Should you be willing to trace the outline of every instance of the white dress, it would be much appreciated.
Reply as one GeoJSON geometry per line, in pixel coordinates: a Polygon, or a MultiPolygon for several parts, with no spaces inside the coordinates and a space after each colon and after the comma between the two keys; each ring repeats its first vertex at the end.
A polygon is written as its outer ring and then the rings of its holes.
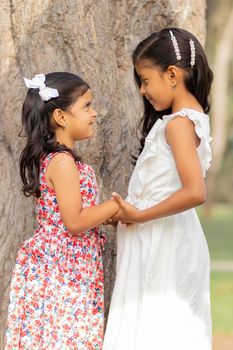
{"type": "MultiPolygon", "coordinates": [[[[103,350],[211,350],[211,322],[209,286],[210,262],[207,244],[198,218],[194,208],[178,214],[140,224],[128,226],[119,223],[117,234],[117,272],[105,336],[103,350]]],[[[165,129],[168,122],[176,115],[187,117],[195,124],[195,130],[201,141],[198,150],[204,178],[211,160],[209,117],[205,114],[189,109],[182,109],[180,112],[166,116],[156,122],[146,138],[144,149],[139,157],[129,184],[127,201],[140,209],[148,208],[162,201],[180,188],[181,184],[172,152],[165,139],[165,129]]]]}

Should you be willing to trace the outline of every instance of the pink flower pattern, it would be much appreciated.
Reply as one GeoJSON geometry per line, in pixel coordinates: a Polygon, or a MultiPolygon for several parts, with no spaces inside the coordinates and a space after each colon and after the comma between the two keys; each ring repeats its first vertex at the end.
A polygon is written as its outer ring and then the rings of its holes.
{"type": "MultiPolygon", "coordinates": [[[[24,243],[18,254],[12,277],[5,350],[81,350],[102,350],[104,314],[104,300],[102,256],[102,248],[104,239],[97,227],[84,232],[82,237],[76,237],[69,234],[63,223],[54,191],[46,184],[45,173],[49,160],[57,153],[51,153],[41,158],[40,177],[40,185],[41,195],[36,202],[36,210],[39,227],[31,238],[24,243]]],[[[77,161],[77,166],[80,173],[80,187],[83,207],[92,206],[98,204],[98,189],[94,172],[91,166],[77,161]]]]}

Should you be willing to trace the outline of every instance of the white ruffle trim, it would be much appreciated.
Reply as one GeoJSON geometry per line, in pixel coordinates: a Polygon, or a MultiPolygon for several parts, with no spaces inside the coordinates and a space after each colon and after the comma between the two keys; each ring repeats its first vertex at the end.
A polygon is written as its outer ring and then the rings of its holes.
{"type": "Polygon", "coordinates": [[[157,133],[162,129],[166,127],[167,123],[171,120],[176,116],[188,117],[194,124],[196,133],[201,141],[198,150],[200,148],[202,152],[201,163],[203,171],[203,175],[206,176],[206,173],[210,166],[211,165],[212,155],[210,144],[212,139],[210,133],[209,116],[205,114],[188,108],[185,108],[180,111],[176,113],[169,115],[164,115],[162,119],[158,119],[150,131],[146,138],[145,143],[144,149],[137,162],[138,168],[141,168],[142,163],[149,158],[153,157],[156,152],[156,145],[155,138],[157,133]]]}
{"type": "Polygon", "coordinates": [[[180,111],[171,115],[166,116],[166,114],[163,118],[165,124],[176,116],[188,117],[194,124],[196,133],[200,139],[201,141],[200,146],[198,147],[202,147],[203,153],[204,154],[201,159],[202,168],[203,170],[204,176],[206,176],[206,173],[209,168],[211,164],[212,157],[212,153],[210,145],[210,143],[212,139],[210,135],[210,133],[209,116],[205,114],[191,109],[185,108],[180,111]]]}

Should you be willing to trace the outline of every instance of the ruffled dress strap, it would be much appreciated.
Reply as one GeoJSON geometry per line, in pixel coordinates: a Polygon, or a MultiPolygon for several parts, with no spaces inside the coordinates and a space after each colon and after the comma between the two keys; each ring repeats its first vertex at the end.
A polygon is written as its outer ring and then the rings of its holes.
{"type": "Polygon", "coordinates": [[[210,144],[212,139],[210,135],[210,131],[209,116],[201,112],[192,109],[184,108],[181,110],[173,114],[169,115],[164,115],[163,118],[165,125],[176,116],[187,117],[193,122],[195,127],[195,131],[197,135],[200,139],[200,144],[198,147],[198,151],[200,158],[201,163],[204,177],[206,176],[206,173],[210,166],[211,165],[212,155],[210,144]]]}

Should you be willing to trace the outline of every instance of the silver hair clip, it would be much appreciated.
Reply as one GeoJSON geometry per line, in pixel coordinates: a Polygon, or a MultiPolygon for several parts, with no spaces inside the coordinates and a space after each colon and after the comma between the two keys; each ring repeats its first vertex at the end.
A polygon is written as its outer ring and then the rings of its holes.
{"type": "Polygon", "coordinates": [[[176,57],[178,61],[181,60],[181,56],[180,51],[177,40],[172,31],[170,31],[171,39],[174,49],[176,56],[176,57]]]}
{"type": "Polygon", "coordinates": [[[191,39],[190,38],[189,45],[190,43],[191,58],[190,62],[191,68],[193,68],[195,64],[195,58],[196,54],[194,41],[191,39]]]}

